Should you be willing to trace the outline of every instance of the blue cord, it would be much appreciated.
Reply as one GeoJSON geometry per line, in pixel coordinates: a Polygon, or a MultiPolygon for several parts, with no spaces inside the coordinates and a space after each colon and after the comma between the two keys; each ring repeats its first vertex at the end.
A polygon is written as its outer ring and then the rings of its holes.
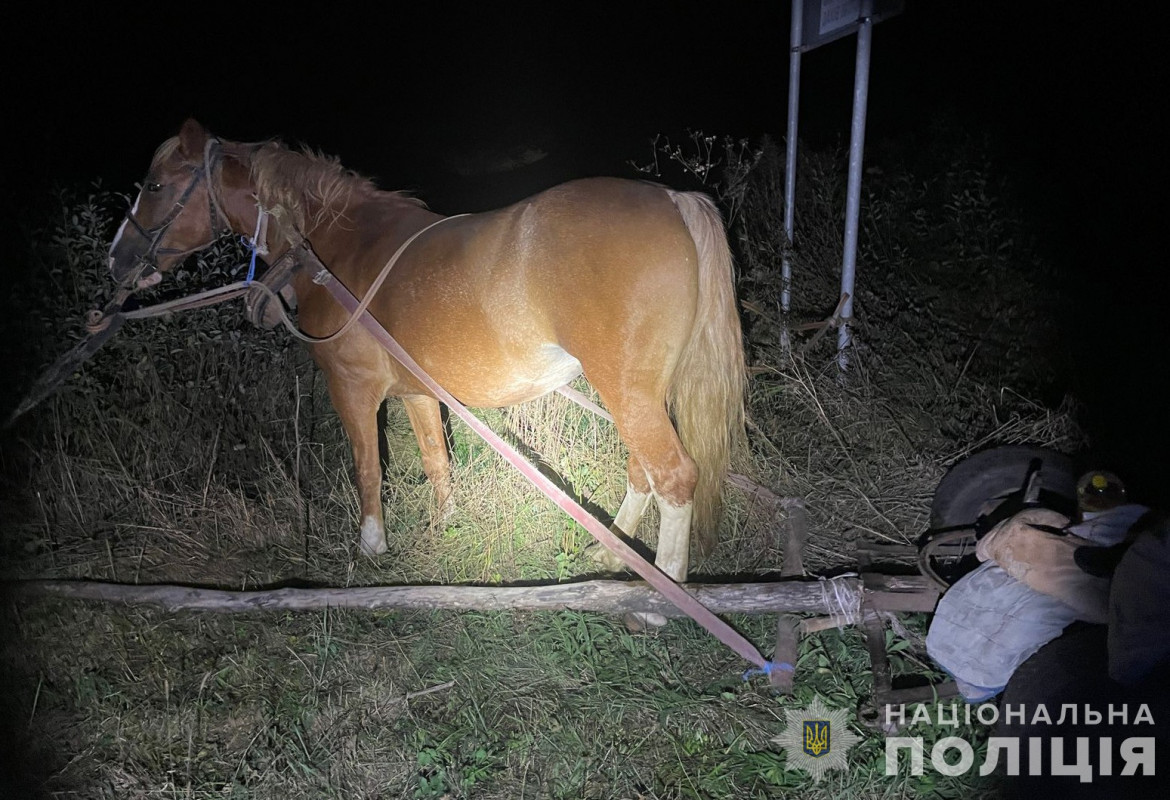
{"type": "Polygon", "coordinates": [[[245,284],[250,284],[254,278],[257,255],[257,250],[255,242],[243,236],[245,242],[251,246],[251,256],[248,271],[245,280],[245,284]]]}
{"type": "Polygon", "coordinates": [[[794,672],[794,667],[791,663],[783,662],[775,663],[771,661],[765,661],[761,668],[751,668],[744,672],[743,679],[745,682],[758,675],[770,676],[772,672],[776,670],[788,672],[794,672]]]}

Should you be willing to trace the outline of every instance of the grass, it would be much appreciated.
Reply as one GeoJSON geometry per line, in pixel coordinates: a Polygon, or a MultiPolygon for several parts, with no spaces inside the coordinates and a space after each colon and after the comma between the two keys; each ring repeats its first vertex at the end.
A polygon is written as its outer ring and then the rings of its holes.
{"type": "MultiPolygon", "coordinates": [[[[178,618],[147,611],[110,615],[104,609],[53,607],[20,625],[23,649],[62,626],[79,625],[88,633],[42,666],[44,678],[34,722],[74,758],[54,765],[54,783],[112,792],[110,796],[274,797],[279,796],[363,797],[516,796],[553,797],[724,796],[729,792],[759,793],[803,783],[769,747],[781,706],[762,688],[738,680],[738,659],[718,649],[692,624],[682,623],[667,636],[634,637],[613,619],[567,612],[555,614],[336,613],[178,618]],[[86,708],[82,736],[65,709],[86,708]],[[407,700],[408,693],[453,682],[449,688],[407,700]]],[[[838,681],[819,665],[810,672],[833,701],[856,700],[867,688],[838,681]]],[[[748,630],[765,636],[767,624],[744,620],[748,630]]]]}
{"type": "MultiPolygon", "coordinates": [[[[743,662],[689,622],[674,623],[654,635],[632,635],[615,619],[580,613],[323,612],[211,616],[45,600],[4,606],[2,748],[12,754],[10,795],[71,798],[506,797],[640,798],[969,796],[994,788],[972,777],[884,776],[884,736],[865,728],[846,769],[815,784],[773,744],[789,708],[803,708],[818,694],[832,707],[861,709],[873,687],[859,631],[825,631],[802,641],[794,697],[774,697],[761,681],[742,682],[743,662]]],[[[357,556],[357,510],[348,445],[309,357],[281,332],[253,331],[232,307],[128,326],[58,394],[5,436],[0,453],[4,578],[53,577],[250,587],[290,581],[337,585],[564,580],[592,572],[587,536],[456,422],[451,432],[458,514],[442,527],[431,526],[432,499],[405,414],[397,402],[386,407],[388,553],[376,561],[357,556]]],[[[851,568],[854,540],[909,541],[926,526],[932,490],[947,467],[981,445],[1027,441],[1074,451],[1081,443],[1073,402],[1041,403],[1054,367],[1042,357],[1044,308],[1034,313],[1037,266],[1002,185],[976,144],[953,134],[925,155],[917,173],[891,169],[869,181],[853,376],[839,382],[829,339],[783,354],[776,325],[778,152],[769,144],[700,142],[717,169],[690,169],[671,184],[701,178],[733,212],[741,297],[762,311],[744,316],[751,365],[750,462],[738,466],[781,494],[806,498],[812,532],[805,563],[816,572],[851,568]]],[[[106,287],[104,248],[118,199],[99,189],[61,197],[61,214],[30,231],[29,279],[1,302],[30,347],[23,366],[29,377],[69,346],[77,317],[106,287]]],[[[624,490],[624,452],[611,426],[552,396],[482,417],[557,474],[581,500],[612,514],[624,490]]],[[[801,237],[793,254],[800,316],[823,319],[835,305],[843,160],[815,153],[802,164],[801,237]]],[[[776,571],[783,520],[732,494],[720,546],[697,571],[718,576],[776,571]]],[[[919,616],[886,642],[896,672],[933,671],[917,643],[927,622],[919,616]]],[[[180,287],[220,278],[239,253],[225,243],[176,280],[180,287]]],[[[768,652],[773,620],[743,617],[731,621],[768,652]]],[[[659,158],[663,169],[693,156],[675,147],[659,158]]],[[[651,547],[655,518],[642,526],[651,547]]]]}

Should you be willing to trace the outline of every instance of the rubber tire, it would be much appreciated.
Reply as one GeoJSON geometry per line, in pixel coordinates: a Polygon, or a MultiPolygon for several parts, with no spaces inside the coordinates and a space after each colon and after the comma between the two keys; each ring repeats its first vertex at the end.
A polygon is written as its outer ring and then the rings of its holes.
{"type": "Polygon", "coordinates": [[[931,529],[973,525],[983,512],[988,502],[1022,489],[1031,461],[1038,458],[1042,460],[1040,505],[1067,513],[1075,507],[1078,472],[1072,459],[1067,455],[1041,447],[1021,445],[1005,445],[980,452],[954,465],[938,484],[931,508],[931,529]]]}

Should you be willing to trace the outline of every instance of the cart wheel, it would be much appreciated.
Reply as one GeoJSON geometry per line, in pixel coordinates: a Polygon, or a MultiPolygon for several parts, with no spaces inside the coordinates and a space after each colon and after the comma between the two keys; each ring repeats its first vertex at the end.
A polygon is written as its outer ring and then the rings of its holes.
{"type": "Polygon", "coordinates": [[[931,509],[931,529],[941,529],[970,526],[993,511],[999,502],[1024,489],[1028,476],[1038,468],[1040,489],[1036,504],[1071,516],[1075,513],[1077,473],[1072,459],[1067,455],[1040,447],[1008,445],[981,452],[953,466],[942,479],[935,493],[931,509]]]}
{"type": "Polygon", "coordinates": [[[1038,447],[1009,445],[981,452],[953,466],[939,483],[931,508],[931,529],[919,539],[919,570],[944,590],[979,564],[975,552],[977,536],[1028,505],[1038,505],[1072,516],[1075,510],[1077,476],[1072,459],[1061,453],[1038,447]]]}

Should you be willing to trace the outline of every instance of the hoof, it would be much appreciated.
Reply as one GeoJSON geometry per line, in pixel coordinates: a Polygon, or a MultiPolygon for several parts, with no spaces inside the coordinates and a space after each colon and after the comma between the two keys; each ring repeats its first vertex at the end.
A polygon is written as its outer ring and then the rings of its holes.
{"type": "Polygon", "coordinates": [[[630,571],[628,566],[621,558],[604,546],[594,541],[587,549],[587,555],[602,571],[616,573],[626,572],[630,571]]]}
{"type": "Polygon", "coordinates": [[[667,625],[668,619],[661,614],[650,612],[627,612],[622,618],[627,630],[633,633],[642,633],[655,631],[667,625]]]}
{"type": "Polygon", "coordinates": [[[386,553],[388,549],[387,545],[384,540],[372,545],[361,539],[360,544],[360,550],[363,555],[372,558],[386,553]]]}
{"type": "Polygon", "coordinates": [[[368,557],[373,557],[381,555],[388,551],[384,530],[373,518],[365,518],[360,533],[359,547],[361,552],[368,557]]]}

